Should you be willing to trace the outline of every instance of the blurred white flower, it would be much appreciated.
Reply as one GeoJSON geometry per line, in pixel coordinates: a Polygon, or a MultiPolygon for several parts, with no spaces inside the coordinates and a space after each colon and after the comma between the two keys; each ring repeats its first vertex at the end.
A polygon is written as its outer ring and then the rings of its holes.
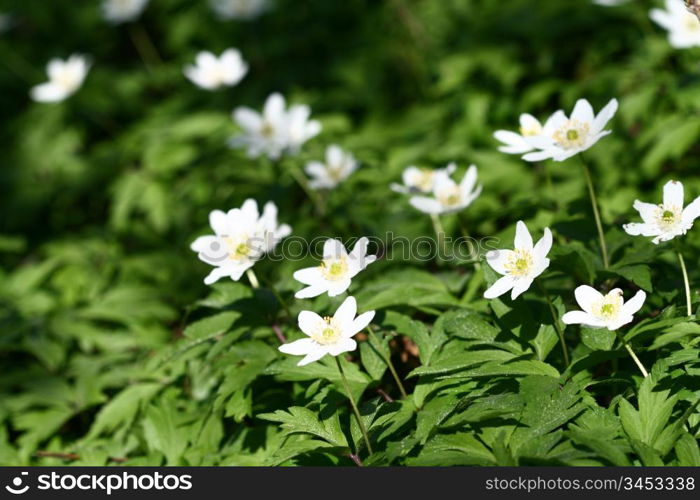
{"type": "Polygon", "coordinates": [[[467,207],[480,195],[482,189],[482,185],[476,186],[477,180],[477,170],[475,165],[471,165],[467,170],[461,182],[458,184],[451,178],[447,175],[437,175],[434,179],[434,183],[432,193],[433,197],[421,196],[412,196],[409,201],[412,206],[422,212],[433,215],[438,215],[458,212],[467,207]]]}
{"type": "Polygon", "coordinates": [[[393,191],[403,194],[430,194],[433,190],[436,179],[441,176],[450,176],[457,168],[455,163],[450,163],[445,169],[437,169],[419,168],[414,166],[410,166],[405,169],[402,174],[403,185],[393,183],[389,186],[393,191]]]}
{"type": "Polygon", "coordinates": [[[57,58],[51,59],[47,65],[47,73],[50,81],[35,86],[31,89],[30,94],[33,100],[40,102],[56,102],[61,101],[72,95],[81,87],[90,68],[90,64],[85,56],[77,54],[73,54],[65,61],[57,58]]]}
{"type": "Polygon", "coordinates": [[[103,16],[109,23],[117,24],[132,21],[138,18],[146,7],[149,0],[103,0],[102,5],[103,16]]]}
{"type": "Polygon", "coordinates": [[[528,141],[529,138],[539,136],[543,131],[543,127],[539,121],[532,115],[526,113],[520,115],[520,133],[504,130],[499,130],[494,133],[494,137],[505,145],[498,147],[499,151],[509,154],[522,154],[533,150],[534,148],[528,141]]]}
{"type": "Polygon", "coordinates": [[[283,153],[296,154],[303,143],[317,134],[321,131],[321,124],[314,120],[308,120],[310,113],[308,106],[300,105],[293,105],[287,111],[284,97],[278,93],[274,93],[267,98],[262,114],[247,107],[236,108],[233,113],[233,119],[242,129],[242,134],[231,139],[229,143],[234,148],[246,148],[248,156],[255,158],[265,154],[271,159],[279,159],[283,153]]]}
{"type": "Polygon", "coordinates": [[[338,145],[331,145],[327,147],[325,155],[325,163],[317,161],[308,162],[305,167],[305,172],[312,178],[309,184],[312,189],[333,189],[346,179],[356,170],[358,166],[357,162],[351,153],[343,151],[338,145]]]}
{"type": "Polygon", "coordinates": [[[318,360],[328,354],[335,356],[345,352],[354,351],[357,347],[357,343],[352,337],[369,325],[375,314],[375,311],[368,311],[356,317],[357,307],[355,298],[351,296],[346,298],[336,311],[333,317],[322,317],[311,311],[302,311],[297,318],[300,330],[309,337],[279,346],[280,351],[287,354],[305,356],[297,365],[303,366],[318,360]]]}
{"type": "Polygon", "coordinates": [[[298,281],[308,286],[295,294],[295,298],[312,298],[327,292],[329,296],[336,296],[344,292],[350,287],[352,278],[377,259],[375,255],[367,255],[368,238],[363,237],[358,240],[350,254],[339,240],[333,239],[327,239],[324,244],[323,253],[323,260],[320,266],[306,268],[296,271],[293,276],[298,281]]]}
{"type": "Polygon", "coordinates": [[[228,48],[218,57],[210,52],[204,51],[198,53],[195,60],[195,64],[186,66],[183,73],[196,85],[207,90],[213,90],[225,86],[235,86],[248,73],[248,65],[243,59],[240,52],[232,48],[228,48]]]}
{"type": "Polygon", "coordinates": [[[612,331],[617,329],[633,320],[633,315],[640,310],[644,303],[646,296],[644,291],[638,291],[634,297],[625,303],[623,297],[622,291],[616,288],[604,295],[588,285],[583,285],[576,288],[575,293],[576,301],[583,311],[572,311],[565,313],[562,317],[562,321],[567,324],[580,324],[592,328],[606,328],[612,331]]]}
{"type": "Polygon", "coordinates": [[[222,20],[250,20],[257,17],[270,8],[270,0],[210,0],[210,4],[217,17],[222,20]]]}
{"type": "Polygon", "coordinates": [[[656,8],[650,11],[650,16],[653,21],[668,31],[668,35],[669,43],[675,48],[687,48],[695,46],[700,46],[700,20],[685,8],[683,0],[666,0],[665,4],[666,10],[656,8]]]}
{"type": "Polygon", "coordinates": [[[516,223],[516,232],[514,242],[514,250],[505,249],[487,252],[486,259],[490,267],[503,276],[496,281],[484,294],[485,298],[492,299],[511,291],[511,299],[514,300],[531,286],[535,278],[544,272],[549,265],[550,261],[547,257],[552,245],[552,235],[549,228],[544,228],[544,236],[533,246],[533,240],[526,226],[521,220],[516,223]]]}
{"type": "Polygon", "coordinates": [[[191,245],[191,249],[198,253],[199,259],[215,267],[204,280],[205,284],[209,285],[227,276],[236,281],[267,252],[273,249],[280,240],[291,233],[291,227],[285,224],[277,225],[277,207],[272,201],[265,204],[262,215],[259,214],[257,203],[252,199],[247,199],[240,208],[231,209],[226,213],[217,209],[210,213],[209,222],[216,235],[200,236],[191,245]]]}
{"type": "Polygon", "coordinates": [[[664,185],[663,192],[663,203],[658,205],[635,200],[633,206],[639,213],[644,222],[640,223],[630,223],[623,226],[624,230],[631,235],[640,235],[650,237],[654,237],[652,241],[655,245],[662,241],[668,241],[677,236],[685,235],[692,226],[695,219],[700,216],[700,197],[698,197],[684,209],[684,191],[682,182],[671,180],[664,185]]]}
{"type": "Polygon", "coordinates": [[[561,110],[554,113],[546,122],[541,134],[528,138],[528,142],[537,150],[524,155],[522,159],[532,162],[540,161],[551,158],[557,161],[563,161],[590,148],[603,137],[611,133],[609,130],[603,130],[607,124],[617,111],[618,103],[616,99],[612,99],[596,116],[590,103],[584,99],[579,99],[576,103],[570,118],[561,110]]]}

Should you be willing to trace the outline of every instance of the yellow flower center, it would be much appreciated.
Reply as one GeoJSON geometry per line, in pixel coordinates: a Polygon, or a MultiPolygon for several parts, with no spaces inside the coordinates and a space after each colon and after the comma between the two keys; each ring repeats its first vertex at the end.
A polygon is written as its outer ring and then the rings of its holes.
{"type": "Polygon", "coordinates": [[[584,123],[574,120],[570,120],[554,133],[553,138],[559,146],[565,149],[571,149],[584,146],[589,133],[590,127],[588,123],[584,123]]]}
{"type": "Polygon", "coordinates": [[[617,291],[612,291],[605,296],[598,303],[594,304],[592,310],[598,318],[606,321],[614,319],[619,315],[623,302],[621,294],[617,291]]]}
{"type": "Polygon", "coordinates": [[[224,240],[229,250],[228,258],[232,260],[239,261],[248,258],[251,254],[253,250],[249,244],[248,237],[247,235],[242,235],[237,237],[226,237],[224,240]]]}
{"type": "Polygon", "coordinates": [[[337,281],[342,279],[346,276],[348,268],[347,260],[344,256],[337,259],[327,259],[322,262],[320,266],[321,272],[325,279],[332,281],[337,281]]]}
{"type": "Polygon", "coordinates": [[[450,186],[441,191],[437,196],[438,201],[444,206],[449,207],[453,207],[458,205],[461,201],[461,195],[460,191],[459,186],[450,186]]]}
{"type": "Polygon", "coordinates": [[[273,125],[266,121],[266,122],[263,123],[260,131],[260,135],[265,138],[272,138],[275,132],[275,129],[273,125]]]}
{"type": "Polygon", "coordinates": [[[681,207],[670,205],[665,205],[661,204],[656,210],[655,219],[658,226],[663,230],[670,230],[680,222],[682,217],[682,211],[681,207]]]}
{"type": "Polygon", "coordinates": [[[515,249],[504,266],[509,275],[518,277],[526,275],[530,273],[533,263],[533,259],[531,254],[529,251],[522,249],[515,249]]]}
{"type": "Polygon", "coordinates": [[[688,13],[684,20],[684,24],[685,28],[689,31],[700,31],[700,22],[695,15],[688,13]]]}
{"type": "Polygon", "coordinates": [[[316,332],[310,337],[316,342],[322,345],[329,345],[336,344],[342,337],[342,330],[332,317],[324,317],[323,319],[324,323],[320,325],[316,332]]]}
{"type": "Polygon", "coordinates": [[[424,192],[428,192],[432,190],[433,186],[434,178],[434,171],[430,170],[431,169],[422,168],[416,180],[415,184],[420,190],[424,192]]]}

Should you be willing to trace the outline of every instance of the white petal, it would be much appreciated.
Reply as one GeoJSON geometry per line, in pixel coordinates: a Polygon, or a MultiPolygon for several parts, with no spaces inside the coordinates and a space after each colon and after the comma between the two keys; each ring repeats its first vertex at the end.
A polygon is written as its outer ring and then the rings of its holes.
{"type": "Polygon", "coordinates": [[[321,326],[326,323],[319,315],[312,311],[301,311],[298,316],[298,325],[301,331],[310,336],[321,326]]]}
{"type": "Polygon", "coordinates": [[[352,336],[359,332],[368,326],[374,317],[375,315],[375,311],[367,311],[353,320],[351,328],[347,332],[347,336],[352,336]]]}
{"type": "Polygon", "coordinates": [[[537,162],[552,158],[555,153],[555,151],[551,149],[546,150],[538,151],[526,154],[521,158],[524,160],[530,162],[537,162]]]}
{"type": "Polygon", "coordinates": [[[595,318],[583,311],[571,311],[566,313],[561,317],[562,321],[566,324],[590,324],[591,321],[595,321],[595,318]]]}
{"type": "Polygon", "coordinates": [[[594,112],[592,107],[590,103],[585,99],[579,99],[576,103],[574,108],[571,114],[571,120],[575,120],[583,123],[592,124],[594,117],[594,112]]]}
{"type": "Polygon", "coordinates": [[[313,267],[305,268],[295,271],[293,274],[294,279],[304,284],[309,285],[317,284],[317,283],[325,281],[318,266],[313,267]]]}
{"type": "Polygon", "coordinates": [[[325,282],[312,285],[302,289],[295,293],[295,298],[299,299],[303,299],[316,297],[324,293],[328,290],[326,281],[325,282]]]}
{"type": "Polygon", "coordinates": [[[599,292],[593,288],[587,285],[582,285],[577,287],[575,291],[575,296],[578,304],[584,311],[588,313],[592,313],[592,307],[594,303],[603,299],[603,295],[599,292]]]}
{"type": "Polygon", "coordinates": [[[489,251],[486,255],[487,262],[491,268],[501,275],[505,275],[506,273],[505,265],[512,256],[514,252],[511,250],[503,249],[489,251]]]}
{"type": "Polygon", "coordinates": [[[230,227],[229,227],[226,213],[220,210],[213,210],[209,215],[209,220],[210,226],[218,236],[226,236],[230,235],[230,227]]]}
{"type": "Polygon", "coordinates": [[[331,297],[337,296],[343,293],[350,287],[351,283],[351,279],[349,278],[339,280],[335,281],[329,281],[327,284],[328,291],[328,295],[331,297]]]}
{"type": "Polygon", "coordinates": [[[627,234],[635,236],[640,235],[650,237],[659,235],[659,229],[655,226],[649,224],[643,223],[630,223],[622,226],[624,230],[627,234]]]}
{"type": "Polygon", "coordinates": [[[303,338],[290,343],[286,343],[278,347],[279,351],[287,354],[296,355],[304,355],[314,350],[314,346],[315,342],[309,338],[303,338]]]}
{"type": "Polygon", "coordinates": [[[514,300],[520,295],[529,289],[533,282],[533,278],[523,276],[515,280],[513,286],[511,293],[511,299],[514,300]]]}
{"type": "Polygon", "coordinates": [[[236,123],[242,128],[248,131],[256,131],[260,129],[262,125],[262,117],[255,111],[246,107],[239,107],[234,110],[233,117],[236,123]]]}
{"type": "Polygon", "coordinates": [[[325,356],[328,352],[327,348],[318,344],[314,344],[313,350],[304,358],[296,366],[304,366],[316,361],[320,359],[325,356]]]}
{"type": "Polygon", "coordinates": [[[700,197],[698,197],[685,208],[682,214],[682,224],[687,227],[691,226],[694,220],[700,216],[700,197]]]}
{"type": "Polygon", "coordinates": [[[652,222],[655,218],[656,213],[658,209],[658,205],[643,202],[639,200],[635,200],[633,204],[633,208],[639,212],[642,219],[646,222],[652,222]]]}
{"type": "Polygon", "coordinates": [[[551,232],[549,228],[545,228],[543,237],[536,243],[534,247],[533,252],[535,259],[540,260],[545,259],[551,249],[553,240],[551,232]]]}
{"type": "Polygon", "coordinates": [[[621,314],[626,315],[632,316],[641,309],[643,305],[646,298],[646,293],[640,289],[635,295],[635,296],[625,303],[623,305],[621,309],[621,314]]]}
{"type": "Polygon", "coordinates": [[[442,204],[438,201],[436,199],[423,196],[414,196],[409,199],[409,203],[415,208],[420,211],[427,214],[439,214],[443,212],[444,208],[442,204]]]}
{"type": "Polygon", "coordinates": [[[346,249],[343,244],[339,239],[334,238],[330,238],[325,240],[323,248],[323,259],[330,259],[339,258],[347,255],[346,249]]]}
{"type": "Polygon", "coordinates": [[[30,93],[33,100],[39,102],[56,102],[64,100],[69,95],[63,87],[51,82],[47,82],[36,86],[32,88],[30,93]]]}
{"type": "Polygon", "coordinates": [[[663,191],[663,204],[666,206],[674,206],[683,207],[684,197],[684,191],[682,183],[678,181],[671,180],[667,182],[664,186],[663,191]]]}
{"type": "Polygon", "coordinates": [[[357,310],[357,305],[356,300],[353,296],[348,296],[339,307],[336,311],[333,317],[337,321],[344,327],[342,328],[345,329],[351,325],[356,314],[357,310]]]}
{"type": "Polygon", "coordinates": [[[617,99],[612,99],[608,103],[599,113],[595,118],[592,125],[591,129],[591,133],[595,135],[601,132],[607,124],[612,118],[615,114],[618,108],[618,103],[617,99]]]}
{"type": "Polygon", "coordinates": [[[493,299],[498,297],[504,294],[513,288],[514,284],[514,279],[510,276],[506,275],[497,280],[490,288],[485,291],[484,297],[488,299],[493,299]]]}
{"type": "Polygon", "coordinates": [[[354,351],[357,347],[357,344],[355,340],[351,338],[343,338],[335,344],[328,347],[328,353],[333,356],[337,356],[342,353],[354,351]]]}
{"type": "Polygon", "coordinates": [[[533,241],[531,236],[526,226],[523,221],[518,221],[516,224],[516,230],[514,242],[515,249],[524,249],[529,251],[533,251],[533,241]]]}

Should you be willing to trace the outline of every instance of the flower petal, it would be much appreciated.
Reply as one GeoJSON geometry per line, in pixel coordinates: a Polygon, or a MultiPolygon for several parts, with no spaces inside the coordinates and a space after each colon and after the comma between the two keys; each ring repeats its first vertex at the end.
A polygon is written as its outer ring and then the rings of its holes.
{"type": "Polygon", "coordinates": [[[278,347],[278,350],[286,354],[297,355],[305,355],[314,350],[314,346],[315,342],[310,338],[303,338],[290,343],[286,343],[278,347]]]}
{"type": "Polygon", "coordinates": [[[575,297],[577,302],[582,309],[587,313],[592,313],[592,307],[594,303],[603,299],[603,295],[595,289],[587,285],[582,285],[577,287],[575,291],[575,297]]]}
{"type": "Polygon", "coordinates": [[[298,316],[298,325],[301,331],[310,336],[325,324],[325,322],[319,315],[312,311],[301,311],[298,316]]]}
{"type": "Polygon", "coordinates": [[[368,326],[374,317],[375,315],[375,311],[368,311],[355,318],[351,327],[348,331],[348,336],[352,336],[359,332],[368,326]]]}
{"type": "Polygon", "coordinates": [[[493,299],[498,297],[504,294],[513,288],[514,284],[514,280],[511,276],[507,275],[497,280],[490,288],[486,290],[484,294],[484,298],[489,299],[493,299]]]}
{"type": "Polygon", "coordinates": [[[533,241],[531,236],[526,226],[523,221],[518,221],[516,224],[516,230],[514,242],[515,249],[524,249],[529,251],[533,251],[533,241]]]}
{"type": "Polygon", "coordinates": [[[505,265],[512,256],[514,252],[512,250],[504,249],[497,250],[491,250],[485,255],[487,262],[491,268],[501,275],[505,275],[506,273],[505,265]]]}
{"type": "Polygon", "coordinates": [[[682,183],[678,181],[672,180],[667,182],[664,186],[663,191],[663,204],[666,206],[672,206],[683,207],[684,197],[684,192],[682,183]]]}
{"type": "Polygon", "coordinates": [[[530,277],[524,276],[514,280],[514,284],[511,293],[511,300],[514,300],[523,293],[528,290],[533,283],[534,279],[530,277]]]}
{"type": "Polygon", "coordinates": [[[630,300],[623,304],[621,311],[621,315],[627,315],[632,316],[640,310],[644,303],[646,298],[646,294],[643,290],[639,290],[630,300]]]}
{"type": "Polygon", "coordinates": [[[338,308],[332,318],[341,324],[344,331],[350,327],[355,317],[357,310],[357,306],[356,299],[352,296],[348,296],[338,308]]]}
{"type": "Polygon", "coordinates": [[[533,254],[536,260],[541,260],[545,259],[551,249],[553,240],[551,231],[549,228],[545,228],[543,237],[536,243],[533,249],[533,254]]]}

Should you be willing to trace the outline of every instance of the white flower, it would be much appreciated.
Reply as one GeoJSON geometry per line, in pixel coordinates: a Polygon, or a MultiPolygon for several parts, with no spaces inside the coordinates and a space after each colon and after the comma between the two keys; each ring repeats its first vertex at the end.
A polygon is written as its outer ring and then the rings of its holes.
{"type": "Polygon", "coordinates": [[[520,116],[520,133],[504,130],[499,130],[494,133],[494,137],[505,145],[498,147],[499,151],[509,154],[522,154],[533,150],[535,148],[528,142],[529,138],[539,136],[543,131],[543,127],[539,121],[533,116],[527,113],[520,116]]]}
{"type": "Polygon", "coordinates": [[[247,149],[248,156],[255,157],[265,155],[272,159],[278,159],[284,153],[296,154],[303,143],[320,132],[321,126],[319,122],[308,119],[310,112],[309,106],[295,105],[286,110],[286,105],[284,97],[278,93],[273,93],[267,99],[262,114],[246,107],[236,108],[233,113],[233,118],[243,130],[243,134],[230,139],[230,146],[235,147],[243,147],[247,149]]]}
{"type": "Polygon", "coordinates": [[[320,133],[322,128],[320,122],[314,120],[310,120],[311,110],[309,106],[305,105],[294,105],[290,107],[287,116],[287,148],[289,153],[294,154],[298,153],[303,144],[320,133]]]}
{"type": "Polygon", "coordinates": [[[546,257],[552,247],[552,235],[549,228],[544,228],[544,235],[533,247],[533,240],[526,226],[521,220],[516,223],[516,232],[514,242],[514,250],[505,249],[487,252],[486,259],[491,268],[503,276],[496,281],[484,294],[485,298],[492,299],[500,296],[511,290],[511,299],[514,300],[531,286],[535,278],[544,272],[551,261],[546,257]]]}
{"type": "Polygon", "coordinates": [[[355,298],[351,296],[346,298],[336,311],[333,317],[322,317],[311,311],[302,311],[298,317],[299,328],[309,337],[279,346],[279,350],[284,353],[295,355],[306,355],[297,365],[303,366],[320,359],[327,354],[337,356],[342,353],[356,350],[357,344],[352,337],[369,325],[375,314],[375,311],[368,311],[356,317],[357,307],[355,298]]]}
{"type": "Polygon", "coordinates": [[[223,86],[236,86],[248,71],[248,65],[243,59],[240,52],[235,49],[231,48],[226,50],[218,58],[210,52],[204,51],[198,53],[195,60],[195,64],[186,66],[184,70],[186,77],[192,81],[195,85],[208,90],[213,90],[223,86]]]}
{"type": "Polygon", "coordinates": [[[265,11],[269,9],[270,5],[269,0],[210,0],[211,7],[219,19],[224,20],[250,20],[256,18],[265,11]]]}
{"type": "Polygon", "coordinates": [[[612,99],[596,117],[590,103],[584,99],[580,99],[576,103],[570,119],[560,110],[553,114],[547,121],[540,135],[528,138],[528,142],[538,151],[528,153],[523,156],[524,160],[534,162],[551,158],[557,161],[563,161],[590,148],[603,137],[611,133],[609,130],[602,130],[617,111],[618,103],[616,99],[612,99]]]}
{"type": "Polygon", "coordinates": [[[625,303],[621,289],[613,289],[607,295],[603,295],[592,287],[583,285],[575,289],[576,301],[583,310],[566,312],[562,317],[563,322],[567,324],[580,324],[592,328],[606,328],[612,331],[617,329],[633,320],[633,316],[642,306],[646,297],[645,292],[640,290],[632,299],[625,303]]]}
{"type": "Polygon", "coordinates": [[[333,189],[350,176],[357,168],[358,164],[352,154],[345,152],[337,145],[331,145],[327,147],[325,155],[326,159],[325,163],[317,161],[308,162],[305,167],[305,171],[312,179],[309,184],[312,189],[333,189]]]}
{"type": "Polygon", "coordinates": [[[149,0],[103,0],[102,5],[103,16],[109,23],[117,24],[132,21],[139,17],[147,5],[149,0]]]}
{"type": "Polygon", "coordinates": [[[209,217],[210,225],[216,234],[197,238],[191,245],[191,249],[196,252],[201,260],[215,267],[204,280],[205,284],[209,285],[227,276],[236,281],[267,252],[273,249],[280,240],[291,233],[291,227],[285,224],[277,225],[277,206],[271,202],[266,203],[260,216],[256,201],[248,198],[240,208],[231,209],[226,213],[219,210],[212,211],[209,217]]]}
{"type": "Polygon", "coordinates": [[[348,254],[345,247],[338,239],[327,239],[324,244],[323,253],[323,260],[320,266],[306,268],[296,271],[293,276],[298,281],[308,286],[295,294],[295,298],[312,298],[327,292],[329,296],[336,296],[346,291],[351,284],[351,279],[377,259],[375,255],[367,255],[368,238],[362,237],[357,242],[352,251],[348,254]]]}
{"type": "Polygon", "coordinates": [[[76,92],[82,85],[91,65],[87,58],[81,55],[73,54],[65,61],[57,58],[51,59],[47,65],[47,73],[50,81],[33,87],[30,92],[32,99],[39,102],[57,102],[65,99],[76,92]]]}
{"type": "Polygon", "coordinates": [[[432,193],[434,197],[418,196],[412,196],[409,201],[413,207],[425,213],[433,215],[452,213],[458,212],[471,204],[480,194],[482,189],[482,185],[476,186],[477,178],[477,170],[475,165],[471,165],[467,170],[461,182],[458,184],[447,175],[439,175],[435,177],[432,193]]]}
{"type": "Polygon", "coordinates": [[[700,214],[700,197],[698,197],[684,209],[684,192],[682,182],[671,180],[664,185],[663,192],[663,203],[658,205],[635,200],[633,206],[639,213],[644,222],[627,224],[622,227],[630,235],[654,236],[652,241],[655,245],[662,241],[668,241],[677,236],[685,235],[692,226],[694,221],[700,214]]]}
{"type": "Polygon", "coordinates": [[[454,162],[443,169],[437,169],[419,168],[414,166],[410,166],[405,169],[402,174],[403,185],[393,183],[389,186],[393,191],[403,194],[430,194],[433,190],[436,179],[441,176],[449,176],[458,168],[454,162]]]}
{"type": "Polygon", "coordinates": [[[668,35],[669,43],[675,48],[687,48],[695,46],[700,46],[700,20],[686,9],[683,0],[665,0],[666,10],[660,9],[652,9],[650,12],[651,19],[659,25],[668,31],[668,35]]]}

